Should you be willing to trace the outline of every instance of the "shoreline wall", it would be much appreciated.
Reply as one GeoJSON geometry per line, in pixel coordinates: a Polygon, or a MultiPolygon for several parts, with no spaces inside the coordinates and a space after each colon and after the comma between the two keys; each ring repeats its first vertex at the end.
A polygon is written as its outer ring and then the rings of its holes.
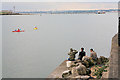
{"type": "Polygon", "coordinates": [[[120,72],[119,74],[120,70],[119,68],[120,66],[120,60],[119,62],[120,58],[119,60],[120,56],[120,46],[118,44],[118,34],[116,34],[112,39],[112,45],[111,49],[110,58],[109,71],[108,78],[112,78],[119,79],[120,77],[120,72]]]}

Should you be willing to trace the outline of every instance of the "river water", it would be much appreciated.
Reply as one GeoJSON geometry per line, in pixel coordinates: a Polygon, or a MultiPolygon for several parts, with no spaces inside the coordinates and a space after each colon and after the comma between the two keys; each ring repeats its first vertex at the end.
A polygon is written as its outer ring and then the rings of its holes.
{"type": "Polygon", "coordinates": [[[2,48],[3,52],[3,77],[6,78],[44,78],[48,76],[58,65],[66,59],[68,58],[67,52],[68,54],[70,47],[79,51],[81,47],[84,47],[88,57],[90,54],[89,48],[93,48],[98,55],[99,56],[104,56],[109,57],[111,48],[111,41],[113,36],[117,33],[118,21],[118,17],[117,13],[107,13],[105,14],[51,14],[43,14],[42,16],[38,15],[22,15],[2,16],[2,20],[3,32],[2,37],[3,35],[3,44],[2,48]],[[18,33],[12,32],[14,30],[18,28],[20,28],[25,30],[25,32],[18,33]],[[37,30],[33,30],[35,26],[39,28],[37,30]]]}

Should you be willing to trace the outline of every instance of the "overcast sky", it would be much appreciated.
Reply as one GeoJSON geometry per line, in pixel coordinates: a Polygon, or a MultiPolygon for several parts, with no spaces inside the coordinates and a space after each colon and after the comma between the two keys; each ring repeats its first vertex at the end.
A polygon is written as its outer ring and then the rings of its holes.
{"type": "Polygon", "coordinates": [[[118,3],[116,2],[3,2],[2,5],[3,5],[2,8],[4,10],[13,10],[13,6],[14,6],[16,7],[16,11],[20,11],[27,10],[25,11],[29,10],[27,11],[31,10],[35,11],[37,10],[41,11],[50,10],[86,10],[101,9],[111,9],[118,8],[118,3]]]}
{"type": "Polygon", "coordinates": [[[120,0],[0,0],[0,1],[5,2],[116,2],[120,1],[120,0]]]}

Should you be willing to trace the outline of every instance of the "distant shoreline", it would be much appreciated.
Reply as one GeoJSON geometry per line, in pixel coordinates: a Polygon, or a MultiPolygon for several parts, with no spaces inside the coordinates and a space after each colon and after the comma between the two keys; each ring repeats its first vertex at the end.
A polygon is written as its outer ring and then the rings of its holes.
{"type": "MultiPolygon", "coordinates": [[[[40,15],[41,16],[45,14],[52,14],[50,15],[59,14],[97,14],[95,13],[6,13],[4,14],[5,13],[1,14],[0,15],[40,15]]],[[[118,13],[116,12],[106,12],[109,13],[118,13]]],[[[106,14],[105,12],[104,14],[106,14]]]]}
{"type": "Polygon", "coordinates": [[[29,11],[25,12],[27,11],[19,12],[14,12],[7,10],[2,10],[2,13],[1,11],[0,15],[37,15],[41,14],[39,15],[44,14],[101,14],[112,13],[119,12],[119,10],[117,9],[111,9],[107,10],[71,10],[57,11],[29,11]]]}

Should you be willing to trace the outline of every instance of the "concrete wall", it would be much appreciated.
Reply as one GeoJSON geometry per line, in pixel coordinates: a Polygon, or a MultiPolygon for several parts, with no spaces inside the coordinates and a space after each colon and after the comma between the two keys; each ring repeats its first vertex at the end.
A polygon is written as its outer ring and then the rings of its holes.
{"type": "Polygon", "coordinates": [[[119,59],[120,61],[119,57],[120,59],[120,46],[118,46],[118,34],[117,34],[113,37],[112,41],[112,45],[110,57],[110,63],[109,72],[109,76],[107,77],[112,78],[120,78],[120,72],[119,74],[120,70],[119,67],[120,63],[119,59]]]}

